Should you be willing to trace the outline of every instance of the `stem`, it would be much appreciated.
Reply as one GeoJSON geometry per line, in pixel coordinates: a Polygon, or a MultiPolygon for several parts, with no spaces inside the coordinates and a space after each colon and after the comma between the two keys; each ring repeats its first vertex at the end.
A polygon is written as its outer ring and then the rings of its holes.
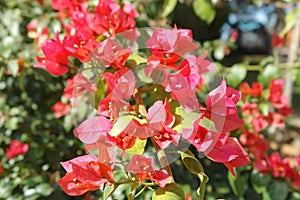
{"type": "MultiPolygon", "coordinates": [[[[294,26],[292,35],[291,39],[291,43],[289,47],[288,57],[287,64],[288,62],[288,66],[286,67],[284,79],[285,79],[285,84],[284,93],[288,98],[288,104],[290,107],[292,100],[293,86],[293,82],[292,75],[290,71],[291,65],[296,61],[297,57],[297,50],[299,46],[300,34],[300,17],[298,17],[294,26]]],[[[296,5],[299,7],[300,6],[300,2],[296,5]]]]}
{"type": "Polygon", "coordinates": [[[136,198],[140,195],[142,194],[142,192],[149,186],[145,186],[133,197],[136,198]]]}
{"type": "Polygon", "coordinates": [[[175,180],[174,180],[172,172],[167,158],[166,154],[164,150],[160,148],[154,140],[152,137],[151,140],[155,149],[156,150],[159,161],[162,168],[166,170],[169,176],[169,182],[171,183],[175,183],[175,180]]]}

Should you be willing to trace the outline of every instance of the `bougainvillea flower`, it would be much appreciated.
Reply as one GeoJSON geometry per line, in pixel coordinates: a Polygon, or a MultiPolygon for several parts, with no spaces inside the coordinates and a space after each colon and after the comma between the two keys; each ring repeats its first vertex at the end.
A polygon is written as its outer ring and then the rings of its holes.
{"type": "Polygon", "coordinates": [[[91,144],[97,142],[98,138],[103,135],[106,136],[108,132],[112,129],[112,121],[104,117],[100,116],[99,116],[97,117],[90,118],[82,122],[74,131],[75,134],[78,138],[80,140],[84,143],[87,144],[91,144]]]}
{"type": "Polygon", "coordinates": [[[294,110],[292,108],[284,107],[280,109],[278,109],[278,110],[281,115],[282,113],[282,115],[287,117],[288,116],[292,114],[293,114],[294,110]]]}
{"type": "Polygon", "coordinates": [[[77,74],[71,79],[67,80],[67,85],[64,90],[64,96],[70,98],[70,99],[75,98],[79,96],[86,91],[91,92],[89,93],[94,93],[97,91],[97,87],[95,83],[90,82],[85,76],[81,74],[77,74]]]}
{"type": "Polygon", "coordinates": [[[200,80],[202,74],[206,72],[211,71],[215,69],[215,67],[211,61],[205,59],[208,55],[207,56],[207,51],[206,53],[198,57],[191,55],[187,56],[180,64],[179,69],[180,69],[180,73],[184,75],[187,79],[190,84],[192,91],[197,86],[200,80]]]}
{"type": "Polygon", "coordinates": [[[269,112],[267,117],[266,118],[266,119],[271,126],[279,128],[280,127],[284,127],[285,125],[285,123],[282,115],[278,113],[274,112],[269,112]]]}
{"type": "Polygon", "coordinates": [[[269,96],[268,100],[272,103],[275,108],[280,109],[286,107],[287,107],[288,103],[288,99],[287,98],[283,93],[284,81],[281,79],[274,79],[276,80],[271,80],[269,91],[269,96]]]}
{"type": "Polygon", "coordinates": [[[170,106],[168,101],[166,97],[164,105],[162,101],[156,101],[148,110],[147,119],[149,123],[149,127],[154,130],[155,130],[153,137],[154,141],[161,147],[159,148],[165,149],[168,145],[172,143],[176,146],[178,145],[180,137],[181,137],[178,133],[171,128],[175,122],[175,118],[172,114],[170,110],[170,106]]]}
{"type": "Polygon", "coordinates": [[[59,118],[66,115],[70,112],[71,108],[70,104],[68,104],[60,101],[56,103],[51,107],[51,109],[54,113],[55,118],[59,118]]]}
{"type": "Polygon", "coordinates": [[[5,170],[4,167],[0,166],[0,178],[5,170]]]}
{"type": "Polygon", "coordinates": [[[113,175],[113,171],[110,167],[103,163],[99,162],[95,156],[91,155],[84,155],[86,156],[81,156],[65,162],[61,162],[61,164],[67,172],[67,174],[59,180],[57,182],[64,191],[66,193],[71,196],[78,196],[83,194],[89,191],[93,191],[98,189],[105,184],[109,184],[114,182],[113,175]]]}
{"type": "Polygon", "coordinates": [[[279,177],[284,176],[286,168],[285,170],[285,168],[284,164],[281,159],[280,154],[278,152],[274,152],[270,157],[269,155],[269,164],[272,169],[273,175],[275,177],[279,177]]]}
{"type": "Polygon", "coordinates": [[[238,140],[236,138],[228,137],[225,143],[222,142],[218,142],[214,147],[208,154],[207,157],[216,162],[220,162],[224,164],[229,170],[232,174],[234,176],[235,176],[234,167],[238,167],[246,165],[250,163],[250,159],[247,153],[240,144],[238,140]]]}
{"type": "Polygon", "coordinates": [[[259,115],[254,118],[253,119],[251,122],[252,125],[255,132],[259,132],[263,129],[267,127],[269,124],[266,118],[262,115],[259,115]]]}
{"type": "Polygon", "coordinates": [[[193,111],[198,109],[199,107],[198,101],[195,94],[189,85],[189,83],[181,73],[177,73],[169,74],[165,72],[165,77],[166,77],[162,84],[166,91],[171,93],[173,99],[177,100],[183,108],[187,110],[188,111],[193,111]]]}
{"type": "Polygon", "coordinates": [[[8,147],[6,150],[6,157],[9,159],[11,159],[19,155],[25,155],[27,152],[29,148],[29,145],[26,143],[22,143],[18,140],[12,140],[10,143],[9,149],[8,147]]]}
{"type": "Polygon", "coordinates": [[[246,99],[244,98],[251,94],[252,91],[250,86],[247,82],[243,82],[238,88],[241,92],[242,96],[241,99],[246,99]]]}
{"type": "Polygon", "coordinates": [[[68,57],[69,55],[67,51],[61,42],[59,38],[58,33],[56,33],[56,39],[52,39],[45,41],[42,45],[42,50],[45,56],[46,57],[37,57],[37,59],[38,63],[34,67],[42,68],[46,69],[50,74],[57,76],[61,76],[67,73],[68,71],[68,64],[69,62],[68,57]]]}
{"type": "Polygon", "coordinates": [[[155,135],[153,137],[154,140],[161,149],[165,149],[168,145],[172,143],[174,146],[178,146],[179,142],[179,141],[181,137],[177,132],[167,126],[164,126],[162,130],[161,130],[155,135]]]}
{"type": "Polygon", "coordinates": [[[249,117],[249,121],[252,121],[252,119],[260,115],[261,115],[261,114],[258,108],[258,104],[256,103],[251,103],[247,102],[245,103],[241,106],[242,110],[242,113],[244,117],[244,119],[246,118],[248,119],[249,117]]]}
{"type": "Polygon", "coordinates": [[[279,37],[279,35],[275,33],[272,35],[272,47],[275,48],[281,48],[285,43],[285,38],[283,38],[279,37]]]}
{"type": "Polygon", "coordinates": [[[263,90],[263,85],[261,83],[257,82],[253,82],[252,85],[252,93],[251,91],[252,96],[257,97],[258,97],[262,96],[263,90]]]}
{"type": "Polygon", "coordinates": [[[111,167],[113,167],[115,163],[116,159],[116,156],[118,147],[110,141],[108,137],[110,135],[108,134],[104,135],[100,135],[97,141],[94,143],[87,144],[85,145],[85,149],[87,153],[95,149],[99,150],[98,151],[98,160],[104,163],[105,163],[111,167]]]}
{"type": "Polygon", "coordinates": [[[56,10],[67,10],[78,5],[80,3],[85,1],[83,0],[52,0],[52,7],[56,10]]]}
{"type": "Polygon", "coordinates": [[[187,30],[185,29],[177,30],[175,27],[173,30],[161,29],[159,29],[155,30],[151,37],[146,43],[146,44],[150,49],[153,55],[148,58],[148,61],[154,60],[158,60],[163,64],[169,64],[177,62],[180,58],[181,58],[188,52],[195,50],[198,46],[194,44],[192,40],[192,34],[191,30],[187,30]]]}
{"type": "Polygon", "coordinates": [[[246,96],[251,95],[254,97],[258,97],[262,96],[263,89],[263,85],[262,84],[258,82],[254,82],[253,81],[252,86],[251,88],[247,82],[243,82],[239,87],[240,92],[241,90],[242,95],[242,99],[245,99],[246,96]]]}
{"type": "Polygon", "coordinates": [[[128,171],[135,174],[139,177],[140,182],[141,184],[143,180],[149,179],[155,181],[161,187],[165,187],[169,180],[169,176],[166,170],[155,170],[152,158],[147,158],[143,156],[135,154],[128,165],[128,171]]]}
{"type": "Polygon", "coordinates": [[[126,73],[122,74],[122,76],[118,79],[112,92],[111,101],[112,116],[116,119],[118,118],[120,113],[123,112],[129,112],[130,108],[129,100],[134,93],[135,87],[136,87],[136,83],[135,76],[131,70],[127,70],[126,73]]]}
{"type": "Polygon", "coordinates": [[[268,164],[267,160],[259,158],[260,159],[255,159],[253,163],[253,168],[264,174],[266,174],[271,171],[271,169],[269,165],[268,164]]]}
{"type": "Polygon", "coordinates": [[[131,52],[130,48],[129,47],[125,49],[112,39],[108,39],[104,41],[103,41],[99,48],[103,51],[96,56],[96,58],[102,60],[105,67],[109,67],[110,66],[114,68],[118,68],[120,69],[124,68],[124,65],[131,52]]]}
{"type": "Polygon", "coordinates": [[[206,108],[204,111],[205,116],[213,121],[218,132],[228,132],[236,129],[240,127],[244,122],[239,118],[238,113],[236,106],[237,103],[240,99],[240,92],[232,88],[226,86],[225,80],[223,78],[221,85],[216,88],[209,93],[206,102],[206,108]]]}
{"type": "Polygon", "coordinates": [[[200,119],[195,121],[194,125],[196,125],[196,126],[193,131],[195,131],[190,135],[186,134],[186,130],[183,130],[183,134],[182,132],[183,137],[199,150],[201,152],[205,154],[206,155],[209,153],[220,138],[221,133],[218,133],[207,129],[199,125],[198,126],[200,119]]]}
{"type": "Polygon", "coordinates": [[[117,136],[112,136],[109,134],[107,134],[108,139],[118,147],[124,151],[125,150],[130,148],[134,146],[136,139],[136,137],[128,134],[129,133],[123,132],[117,136]]]}
{"type": "Polygon", "coordinates": [[[256,159],[261,159],[268,155],[266,154],[269,149],[269,147],[268,143],[262,134],[260,134],[256,132],[251,132],[247,130],[245,130],[241,135],[239,139],[241,143],[243,146],[248,148],[250,152],[252,152],[255,156],[256,159]]]}
{"type": "Polygon", "coordinates": [[[87,41],[77,35],[73,35],[69,36],[65,36],[63,40],[63,44],[70,55],[77,58],[82,62],[88,62],[90,58],[92,53],[100,46],[100,42],[93,40],[91,40],[87,41]]]}
{"type": "Polygon", "coordinates": [[[100,0],[95,8],[95,14],[91,20],[90,21],[89,25],[91,29],[95,31],[98,35],[103,35],[108,37],[110,36],[114,36],[118,33],[121,33],[128,30],[136,28],[135,27],[135,23],[136,25],[134,18],[138,17],[138,13],[131,4],[127,3],[128,2],[124,3],[122,7],[114,1],[108,0],[100,0]]]}

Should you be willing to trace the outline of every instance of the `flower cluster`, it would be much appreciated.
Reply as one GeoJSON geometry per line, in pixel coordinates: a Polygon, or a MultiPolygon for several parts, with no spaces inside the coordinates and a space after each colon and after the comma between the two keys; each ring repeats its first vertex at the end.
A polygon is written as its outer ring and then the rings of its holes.
{"type": "MultiPolygon", "coordinates": [[[[29,147],[30,146],[26,143],[23,143],[16,139],[11,141],[9,146],[10,147],[6,148],[5,153],[7,159],[12,159],[20,155],[26,155],[28,151],[29,147]]],[[[5,170],[5,169],[4,165],[3,167],[0,160],[0,177],[1,177],[5,170]]]]}
{"type": "Polygon", "coordinates": [[[9,148],[6,149],[6,157],[9,159],[11,159],[19,155],[25,155],[27,152],[29,148],[29,145],[26,143],[22,143],[18,140],[12,140],[10,144],[9,148]]]}
{"type": "Polygon", "coordinates": [[[270,147],[266,138],[263,132],[268,127],[273,127],[277,128],[285,126],[285,118],[292,113],[292,109],[288,107],[288,102],[287,98],[283,93],[284,80],[279,79],[275,79],[271,81],[265,96],[263,90],[263,86],[259,83],[254,82],[251,88],[248,83],[242,83],[239,88],[241,91],[243,96],[244,102],[241,107],[245,125],[241,128],[242,132],[239,139],[242,145],[248,149],[253,156],[253,168],[265,174],[270,173],[275,177],[283,177],[295,187],[299,188],[300,175],[299,170],[300,165],[298,156],[294,158],[288,157],[282,159],[277,151],[270,155],[269,156],[270,147]]]}
{"type": "MultiPolygon", "coordinates": [[[[47,39],[49,32],[48,28],[44,28],[40,34],[37,30],[38,21],[32,21],[27,26],[28,36],[34,39],[38,51],[40,46],[45,57],[37,56],[37,62],[34,67],[46,69],[51,74],[57,76],[61,76],[65,74],[71,69],[76,71],[77,69],[74,63],[77,59],[82,62],[88,62],[90,53],[96,50],[104,39],[108,37],[113,36],[126,30],[133,29],[135,28],[135,19],[138,15],[137,11],[132,6],[130,3],[125,3],[120,5],[111,0],[99,0],[98,3],[91,12],[86,1],[78,0],[57,1],[53,0],[52,5],[54,9],[58,10],[57,16],[62,23],[62,26],[65,32],[63,39],[61,39],[58,32],[55,33],[55,39],[47,39]]],[[[64,98],[51,108],[55,113],[55,117],[59,118],[69,113],[70,109],[68,100],[70,96],[64,94],[64,98]]],[[[72,83],[70,78],[66,90],[70,90],[72,83]]],[[[127,37],[134,37],[135,31],[134,32],[127,37]]]]}
{"type": "MultiPolygon", "coordinates": [[[[78,71],[76,65],[70,63],[69,56],[74,58],[83,63],[93,63],[96,59],[98,68],[102,70],[101,74],[94,74],[101,84],[90,81],[84,74],[79,73],[67,81],[63,96],[71,101],[88,92],[95,95],[102,92],[103,98],[97,99],[94,106],[97,111],[97,116],[86,119],[75,128],[74,132],[77,138],[85,144],[86,152],[91,154],[78,157],[61,163],[67,174],[57,182],[68,195],[79,195],[99,189],[104,185],[113,185],[117,188],[121,183],[114,179],[115,171],[122,171],[127,179],[122,182],[136,184],[136,179],[140,185],[164,187],[173,182],[171,170],[164,169],[156,170],[152,157],[147,157],[143,155],[147,141],[152,142],[154,149],[157,153],[166,152],[170,146],[179,148],[181,142],[189,143],[213,161],[223,163],[234,176],[234,168],[248,164],[250,160],[247,153],[240,144],[236,138],[230,137],[230,132],[240,127],[244,122],[239,118],[236,106],[241,97],[240,92],[227,86],[225,79],[220,78],[219,85],[209,92],[204,106],[199,103],[196,89],[201,90],[204,82],[203,73],[215,70],[215,66],[207,58],[207,54],[196,56],[192,53],[199,47],[192,41],[192,31],[174,28],[173,30],[159,29],[154,30],[147,39],[143,38],[138,40],[141,34],[138,30],[122,31],[135,28],[134,18],[138,15],[130,3],[118,4],[113,1],[99,0],[92,13],[85,2],[76,0],[54,1],[51,3],[55,9],[59,10],[58,14],[62,21],[67,17],[71,18],[71,23],[65,26],[65,37],[61,40],[57,32],[54,39],[48,40],[41,45],[45,57],[37,57],[38,62],[36,66],[46,69],[50,74],[58,76],[66,74],[71,66],[73,70],[78,71]],[[129,47],[118,41],[114,37],[117,33],[130,42],[144,41],[148,54],[136,52],[129,47]]],[[[66,115],[71,108],[63,102],[59,102],[52,107],[57,118],[66,115]]],[[[169,167],[165,157],[159,157],[161,168],[169,167]]],[[[187,149],[179,149],[178,152],[183,152],[187,149]]],[[[88,70],[84,64],[82,70],[88,70]]]]}
{"type": "Polygon", "coordinates": [[[291,108],[288,107],[288,102],[287,98],[283,93],[283,87],[284,83],[282,79],[278,79],[274,80],[271,80],[270,86],[267,92],[267,95],[263,96],[263,86],[260,84],[262,83],[254,82],[251,88],[248,83],[244,82],[239,87],[242,93],[243,98],[244,102],[241,107],[244,118],[245,124],[251,124],[253,131],[259,132],[269,126],[278,127],[284,127],[284,121],[285,117],[289,116],[293,112],[291,108]],[[256,99],[260,100],[261,104],[259,104],[254,100],[256,99]]]}

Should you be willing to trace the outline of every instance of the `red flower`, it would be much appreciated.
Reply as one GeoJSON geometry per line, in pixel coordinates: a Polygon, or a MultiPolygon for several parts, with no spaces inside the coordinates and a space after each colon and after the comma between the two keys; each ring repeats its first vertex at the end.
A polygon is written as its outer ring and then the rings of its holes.
{"type": "Polygon", "coordinates": [[[161,29],[159,29],[155,30],[152,36],[146,43],[146,44],[150,49],[153,55],[148,58],[148,61],[155,60],[161,61],[160,62],[160,63],[165,64],[171,64],[176,62],[186,54],[186,53],[196,49],[198,47],[193,43],[192,38],[192,34],[191,30],[187,30],[185,29],[177,30],[175,27],[173,30],[161,29]]]}
{"type": "Polygon", "coordinates": [[[18,140],[12,140],[10,144],[9,148],[6,149],[6,157],[9,159],[11,159],[19,155],[25,155],[27,152],[29,148],[29,145],[26,143],[22,143],[18,140]]]}
{"type": "Polygon", "coordinates": [[[176,73],[170,74],[165,71],[164,70],[165,77],[166,77],[162,84],[167,92],[170,92],[173,99],[177,100],[186,111],[191,111],[198,110],[199,106],[195,93],[192,89],[189,83],[186,79],[182,74],[178,72],[176,73]]]}
{"type": "Polygon", "coordinates": [[[5,170],[5,168],[1,166],[0,167],[0,178],[5,170]]]}
{"type": "Polygon", "coordinates": [[[71,108],[71,106],[69,104],[61,102],[60,100],[59,102],[55,103],[51,108],[54,113],[55,118],[59,118],[66,115],[70,112],[71,108]]]}
{"type": "Polygon", "coordinates": [[[87,91],[91,93],[95,93],[97,91],[97,87],[95,83],[90,82],[85,76],[81,74],[76,74],[72,79],[68,79],[67,82],[67,86],[65,87],[63,96],[64,96],[70,99],[80,96],[83,93],[87,91]]]}
{"type": "Polygon", "coordinates": [[[60,163],[67,172],[67,174],[59,180],[57,182],[64,191],[66,193],[71,196],[78,196],[83,194],[89,191],[93,191],[98,189],[105,184],[109,184],[114,182],[113,175],[113,170],[105,164],[98,161],[96,157],[92,155],[84,155],[86,156],[81,156],[65,162],[60,163]]]}
{"type": "Polygon", "coordinates": [[[285,38],[283,38],[279,37],[279,35],[275,33],[274,33],[272,37],[272,47],[275,48],[281,48],[285,43],[285,38]]]}
{"type": "Polygon", "coordinates": [[[135,154],[128,165],[128,171],[135,174],[139,177],[140,181],[141,184],[143,180],[148,179],[152,180],[157,182],[160,187],[165,187],[169,180],[169,176],[166,170],[155,170],[154,166],[153,161],[151,158],[147,158],[143,156],[135,154]]]}
{"type": "Polygon", "coordinates": [[[254,97],[258,97],[262,96],[263,88],[262,84],[257,82],[253,82],[252,85],[252,89],[247,82],[243,82],[239,87],[240,92],[241,90],[242,95],[242,99],[245,99],[248,95],[252,95],[254,97]]]}
{"type": "Polygon", "coordinates": [[[252,93],[251,91],[252,96],[257,97],[258,97],[262,96],[263,90],[263,86],[262,84],[258,82],[254,82],[253,84],[252,82],[252,93]]]}
{"type": "Polygon", "coordinates": [[[255,159],[261,159],[267,156],[267,154],[266,154],[269,149],[269,147],[268,143],[265,139],[263,135],[256,132],[251,132],[247,130],[241,134],[240,139],[241,144],[249,149],[249,151],[253,153],[255,157],[255,159]]]}
{"type": "Polygon", "coordinates": [[[269,96],[268,100],[273,103],[274,107],[278,109],[280,109],[286,107],[287,107],[288,101],[287,97],[283,94],[284,80],[280,79],[274,79],[276,80],[271,80],[269,91],[269,96]]]}
{"type": "Polygon", "coordinates": [[[109,67],[110,66],[116,68],[120,68],[120,69],[124,68],[124,65],[126,61],[129,56],[131,51],[129,47],[125,49],[112,39],[107,39],[101,44],[99,48],[103,49],[102,50],[100,54],[96,55],[96,58],[102,60],[105,67],[109,67]]]}
{"type": "Polygon", "coordinates": [[[208,154],[207,157],[216,162],[220,162],[224,164],[235,177],[234,167],[238,167],[246,165],[250,163],[250,161],[249,157],[247,153],[240,144],[236,138],[227,137],[229,138],[225,139],[219,138],[223,140],[220,140],[208,154]]]}
{"type": "Polygon", "coordinates": [[[67,73],[68,71],[68,65],[69,61],[68,60],[68,56],[69,56],[67,51],[61,42],[59,38],[58,33],[56,33],[56,40],[52,39],[48,40],[42,44],[42,50],[45,56],[46,57],[37,57],[38,64],[36,62],[35,67],[42,68],[46,69],[50,74],[57,76],[61,76],[67,73]]]}
{"type": "Polygon", "coordinates": [[[128,133],[124,132],[121,133],[117,136],[109,136],[111,135],[107,134],[108,139],[117,146],[124,151],[125,150],[130,148],[134,146],[136,139],[136,137],[128,135],[128,133]]]}
{"type": "Polygon", "coordinates": [[[251,123],[255,132],[260,132],[262,129],[266,128],[269,124],[267,120],[264,116],[260,114],[260,115],[257,116],[253,119],[252,119],[251,123]]]}
{"type": "Polygon", "coordinates": [[[198,57],[191,55],[187,56],[180,64],[179,69],[180,69],[180,73],[185,76],[188,81],[190,85],[192,90],[198,85],[202,74],[206,72],[211,71],[215,69],[215,67],[211,61],[207,60],[206,59],[207,55],[207,51],[206,53],[198,57]]]}
{"type": "Polygon", "coordinates": [[[216,88],[209,93],[206,102],[207,108],[203,111],[205,116],[213,121],[215,125],[218,132],[228,132],[236,129],[240,127],[244,122],[239,118],[238,113],[236,106],[237,103],[240,99],[240,92],[232,88],[226,86],[226,82],[223,78],[221,85],[216,88]]]}

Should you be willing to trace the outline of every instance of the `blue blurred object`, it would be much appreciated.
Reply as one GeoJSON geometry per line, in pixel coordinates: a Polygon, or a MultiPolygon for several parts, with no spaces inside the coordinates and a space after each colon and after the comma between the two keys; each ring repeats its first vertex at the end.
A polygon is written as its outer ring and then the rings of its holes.
{"type": "Polygon", "coordinates": [[[232,0],[229,4],[233,12],[229,14],[227,22],[222,25],[221,32],[221,40],[226,41],[229,39],[232,28],[236,28],[240,32],[257,31],[261,29],[270,29],[276,25],[277,18],[275,5],[271,4],[264,4],[260,7],[256,7],[256,6],[245,1],[241,2],[237,2],[236,0],[232,0]]]}

